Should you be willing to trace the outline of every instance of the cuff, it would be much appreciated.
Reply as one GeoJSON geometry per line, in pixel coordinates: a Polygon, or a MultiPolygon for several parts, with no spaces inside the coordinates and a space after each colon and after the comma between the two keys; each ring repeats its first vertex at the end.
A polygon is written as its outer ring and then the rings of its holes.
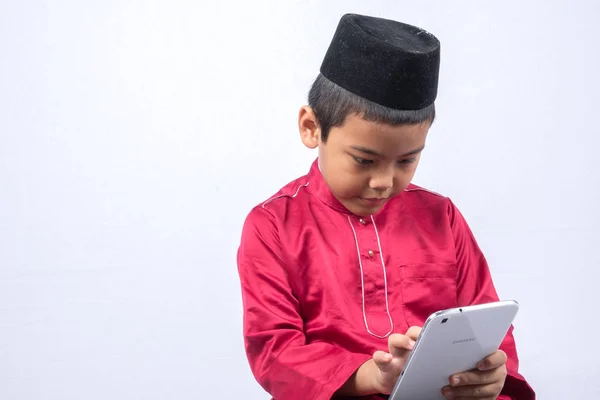
{"type": "Polygon", "coordinates": [[[372,358],[371,356],[363,354],[359,354],[351,353],[342,364],[335,372],[328,381],[315,396],[313,400],[328,400],[332,399],[334,395],[351,377],[358,369],[363,364],[372,358]]]}
{"type": "Polygon", "coordinates": [[[505,384],[500,397],[497,399],[508,400],[535,400],[535,393],[531,387],[527,382],[521,375],[515,374],[509,374],[506,378],[505,384]]]}

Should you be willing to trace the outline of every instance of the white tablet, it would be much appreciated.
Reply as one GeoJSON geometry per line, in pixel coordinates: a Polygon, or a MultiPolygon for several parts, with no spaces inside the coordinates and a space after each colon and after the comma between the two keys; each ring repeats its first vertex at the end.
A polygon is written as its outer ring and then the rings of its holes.
{"type": "Polygon", "coordinates": [[[391,395],[389,400],[426,400],[445,399],[441,393],[442,388],[448,385],[450,376],[456,373],[475,369],[478,362],[497,351],[508,331],[520,307],[516,301],[510,300],[439,311],[433,314],[427,319],[412,351],[391,395]]]}

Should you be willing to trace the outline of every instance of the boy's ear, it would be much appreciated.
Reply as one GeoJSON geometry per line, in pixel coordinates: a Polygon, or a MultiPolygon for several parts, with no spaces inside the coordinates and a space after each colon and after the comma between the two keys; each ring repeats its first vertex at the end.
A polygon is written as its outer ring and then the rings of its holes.
{"type": "Polygon", "coordinates": [[[320,136],[321,132],[316,116],[312,107],[308,106],[303,106],[300,110],[298,119],[298,123],[299,131],[303,144],[310,149],[314,149],[318,147],[320,140],[320,136]]]}

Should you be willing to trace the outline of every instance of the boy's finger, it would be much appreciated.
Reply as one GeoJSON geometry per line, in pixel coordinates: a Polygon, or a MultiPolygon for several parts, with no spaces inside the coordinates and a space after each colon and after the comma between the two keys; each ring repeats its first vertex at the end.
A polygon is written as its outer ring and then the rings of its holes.
{"type": "Polygon", "coordinates": [[[385,371],[389,368],[389,365],[393,359],[392,355],[388,353],[381,351],[376,351],[373,356],[373,359],[376,365],[380,370],[385,371]]]}
{"type": "Polygon", "coordinates": [[[413,326],[407,330],[406,335],[407,336],[413,340],[416,341],[423,327],[413,326]]]}
{"type": "Polygon", "coordinates": [[[473,385],[477,385],[488,384],[493,383],[501,379],[502,375],[498,370],[494,370],[492,371],[472,371],[464,372],[451,376],[449,380],[450,385],[454,387],[460,386],[473,385]]]}
{"type": "Polygon", "coordinates": [[[506,364],[507,360],[507,356],[505,352],[501,350],[499,350],[494,353],[478,363],[477,368],[482,371],[493,369],[500,367],[506,364]]]}
{"type": "Polygon", "coordinates": [[[409,337],[405,335],[397,334],[393,334],[389,337],[388,342],[389,352],[395,357],[401,357],[405,355],[407,351],[414,349],[415,341],[409,337]]]}
{"type": "Polygon", "coordinates": [[[444,397],[452,399],[468,398],[487,399],[495,399],[499,391],[498,387],[494,384],[489,384],[487,385],[464,386],[456,387],[451,387],[447,386],[442,389],[442,393],[444,397]]]}

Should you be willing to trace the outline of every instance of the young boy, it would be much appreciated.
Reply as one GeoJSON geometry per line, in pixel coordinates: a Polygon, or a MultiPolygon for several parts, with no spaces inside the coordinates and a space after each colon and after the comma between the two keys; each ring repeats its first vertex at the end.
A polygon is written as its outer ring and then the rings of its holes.
{"type": "MultiPolygon", "coordinates": [[[[435,117],[440,51],[439,40],[424,30],[398,22],[353,14],[343,16],[309,95],[309,105],[300,109],[298,125],[303,144],[319,153],[308,174],[293,181],[249,213],[244,225],[237,259],[244,306],[244,333],[247,356],[254,375],[263,388],[277,400],[348,398],[364,396],[371,399],[385,398],[391,392],[424,321],[430,314],[441,309],[490,302],[498,300],[486,262],[463,216],[449,199],[411,184],[429,129],[435,117]]],[[[511,328],[499,351],[482,361],[476,370],[455,374],[441,392],[447,398],[534,400],[535,394],[518,371],[518,358],[511,328]]]]}

